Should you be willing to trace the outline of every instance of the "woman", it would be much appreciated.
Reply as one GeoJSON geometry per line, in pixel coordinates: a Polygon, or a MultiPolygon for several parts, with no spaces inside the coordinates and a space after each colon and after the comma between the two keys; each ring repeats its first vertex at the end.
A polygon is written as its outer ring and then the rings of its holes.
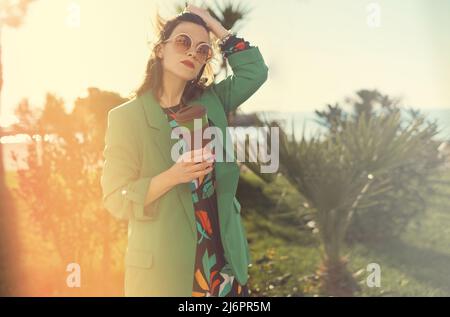
{"type": "Polygon", "coordinates": [[[104,206],[116,218],[128,220],[128,244],[125,260],[125,296],[247,296],[248,266],[251,260],[245,230],[241,222],[240,205],[235,196],[239,175],[239,169],[235,159],[214,162],[214,156],[210,150],[185,152],[177,161],[172,160],[171,151],[176,142],[171,136],[171,130],[177,126],[173,114],[185,105],[201,105],[206,108],[209,124],[221,130],[225,141],[230,137],[227,127],[226,114],[235,109],[246,100],[266,81],[268,70],[258,48],[229,32],[204,9],[190,5],[182,14],[164,23],[147,66],[146,76],[135,97],[127,102],[111,110],[108,114],[108,125],[105,140],[103,173],[101,179],[104,206]],[[209,74],[212,55],[211,35],[217,38],[221,52],[233,70],[233,75],[216,84],[207,85],[204,76],[209,74]],[[203,177],[203,182],[197,186],[198,177],[203,177]],[[187,156],[192,160],[183,161],[187,156]]]}

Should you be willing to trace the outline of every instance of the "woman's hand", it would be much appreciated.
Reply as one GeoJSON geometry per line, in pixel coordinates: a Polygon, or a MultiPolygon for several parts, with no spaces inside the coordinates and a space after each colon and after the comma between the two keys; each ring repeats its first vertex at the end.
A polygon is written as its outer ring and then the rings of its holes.
{"type": "Polygon", "coordinates": [[[215,155],[211,153],[211,151],[206,148],[187,152],[180,156],[176,163],[167,171],[168,176],[176,182],[176,184],[183,183],[187,183],[202,176],[207,174],[212,171],[215,155]]]}
{"type": "Polygon", "coordinates": [[[205,22],[209,27],[209,25],[210,21],[215,19],[210,15],[210,14],[208,10],[195,6],[189,3],[185,9],[185,11],[195,14],[201,17],[205,22]]]}
{"type": "Polygon", "coordinates": [[[227,30],[223,27],[219,21],[212,17],[208,11],[208,10],[189,4],[186,8],[185,10],[188,12],[195,14],[199,16],[204,20],[208,27],[218,39],[221,39],[228,34],[228,30],[227,30]]]}

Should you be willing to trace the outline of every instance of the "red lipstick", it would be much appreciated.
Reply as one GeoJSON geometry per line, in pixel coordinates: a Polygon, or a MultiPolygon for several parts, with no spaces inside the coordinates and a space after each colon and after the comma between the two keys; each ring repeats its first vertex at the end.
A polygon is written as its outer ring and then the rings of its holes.
{"type": "Polygon", "coordinates": [[[193,69],[195,68],[195,67],[194,63],[188,60],[184,60],[180,62],[187,66],[193,69]]]}

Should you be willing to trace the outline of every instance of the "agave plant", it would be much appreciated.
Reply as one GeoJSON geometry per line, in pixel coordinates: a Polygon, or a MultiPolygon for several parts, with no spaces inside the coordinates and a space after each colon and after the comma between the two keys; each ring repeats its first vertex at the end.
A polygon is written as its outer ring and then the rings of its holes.
{"type": "Polygon", "coordinates": [[[377,188],[372,188],[371,185],[378,175],[386,172],[412,159],[420,141],[416,136],[416,124],[413,122],[399,133],[400,114],[390,116],[366,117],[361,116],[358,120],[347,123],[340,131],[333,135],[320,135],[307,141],[304,136],[297,142],[293,133],[290,138],[283,134],[280,144],[280,163],[286,176],[305,198],[315,211],[315,217],[322,247],[322,261],[319,268],[322,284],[322,289],[325,294],[336,296],[349,296],[358,290],[358,286],[346,267],[347,259],[341,255],[345,235],[355,210],[363,200],[362,198],[374,192],[389,190],[388,186],[378,183],[377,188]]]}
{"type": "MultiPolygon", "coordinates": [[[[391,120],[399,122],[398,116],[402,116],[402,123],[392,126],[392,130],[385,132],[391,135],[404,135],[405,128],[413,133],[409,135],[410,141],[405,139],[405,142],[414,142],[418,145],[414,156],[398,161],[397,167],[383,173],[378,173],[376,179],[371,185],[371,189],[363,198],[353,216],[352,223],[347,231],[346,241],[350,242],[379,243],[400,235],[409,223],[426,210],[428,200],[430,196],[436,197],[444,195],[435,189],[434,185],[443,182],[436,173],[443,162],[439,157],[437,148],[440,142],[434,139],[439,132],[439,127],[436,121],[432,121],[419,111],[414,109],[401,107],[399,99],[384,95],[376,90],[358,90],[355,98],[348,98],[347,102],[353,112],[346,112],[338,103],[334,106],[328,105],[327,111],[315,111],[318,118],[317,122],[326,128],[328,134],[332,137],[350,122],[355,126],[355,122],[366,123],[369,118],[382,115],[384,122],[391,120]],[[358,121],[361,117],[366,118],[366,122],[358,121]]],[[[354,137],[361,138],[361,142],[366,142],[366,136],[351,135],[344,138],[350,141],[354,137]]],[[[362,153],[361,161],[370,162],[371,153],[362,153]]],[[[390,138],[384,137],[385,142],[390,142],[390,138]]],[[[359,152],[359,148],[355,148],[354,153],[359,152]]],[[[357,141],[352,141],[354,145],[358,145],[357,141]]],[[[389,156],[395,153],[388,151],[389,156]]]]}

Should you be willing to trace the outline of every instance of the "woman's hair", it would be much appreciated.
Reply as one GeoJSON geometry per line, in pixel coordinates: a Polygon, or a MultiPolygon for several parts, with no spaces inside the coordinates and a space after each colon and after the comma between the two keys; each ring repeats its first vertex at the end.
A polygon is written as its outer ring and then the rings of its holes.
{"type": "MultiPolygon", "coordinates": [[[[148,61],[145,74],[143,81],[139,87],[134,93],[135,95],[140,96],[148,90],[151,90],[157,99],[161,98],[162,90],[162,81],[163,69],[161,60],[156,53],[159,46],[162,42],[166,40],[171,36],[174,29],[182,22],[191,22],[199,25],[205,28],[208,33],[210,32],[206,24],[202,18],[194,13],[184,12],[165,22],[158,13],[156,18],[157,22],[157,30],[159,34],[157,40],[152,49],[151,55],[148,61]]],[[[214,80],[214,76],[212,68],[209,62],[201,68],[197,78],[191,81],[188,81],[182,96],[181,102],[185,104],[190,101],[200,96],[203,92],[214,80]]]]}

